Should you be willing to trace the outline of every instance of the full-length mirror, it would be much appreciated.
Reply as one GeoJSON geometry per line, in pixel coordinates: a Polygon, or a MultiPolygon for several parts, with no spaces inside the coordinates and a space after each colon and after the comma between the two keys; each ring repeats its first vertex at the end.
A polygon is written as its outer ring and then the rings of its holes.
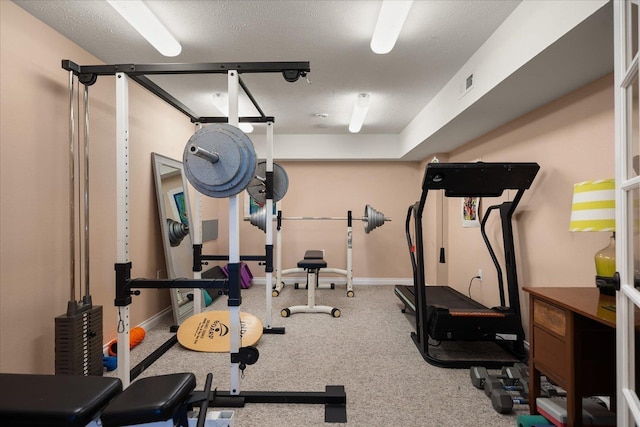
{"type": "MultiPolygon", "coordinates": [[[[176,278],[193,278],[192,265],[192,241],[189,233],[190,207],[186,180],[183,173],[183,166],[181,162],[152,152],[152,159],[160,226],[166,263],[167,277],[171,279],[176,278]]],[[[194,291],[191,289],[170,289],[175,324],[178,325],[193,313],[193,302],[189,295],[194,291]]]]}

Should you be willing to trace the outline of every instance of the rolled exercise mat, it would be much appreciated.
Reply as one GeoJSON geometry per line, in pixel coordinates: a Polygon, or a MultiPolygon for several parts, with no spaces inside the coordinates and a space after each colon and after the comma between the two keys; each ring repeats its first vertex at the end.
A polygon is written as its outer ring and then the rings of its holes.
{"type": "MultiPolygon", "coordinates": [[[[177,333],[178,342],[187,349],[204,352],[230,352],[230,317],[228,311],[207,311],[202,313],[194,315],[185,320],[180,326],[177,333]]],[[[240,312],[241,332],[241,346],[251,346],[256,344],[262,336],[263,330],[263,326],[260,320],[252,314],[240,312]]]]}
{"type": "MultiPolygon", "coordinates": [[[[131,329],[130,332],[130,349],[134,348],[144,340],[146,333],[144,328],[138,326],[131,329]]],[[[116,356],[117,352],[117,339],[113,339],[108,345],[108,352],[109,356],[116,356]]]]}
{"type": "Polygon", "coordinates": [[[546,418],[540,415],[521,415],[517,417],[517,427],[536,427],[549,426],[553,426],[546,418]]]}

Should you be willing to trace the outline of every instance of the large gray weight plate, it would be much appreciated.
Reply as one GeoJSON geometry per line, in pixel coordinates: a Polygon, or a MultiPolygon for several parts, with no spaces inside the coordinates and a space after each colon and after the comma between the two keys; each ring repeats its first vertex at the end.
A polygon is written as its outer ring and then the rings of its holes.
{"type": "Polygon", "coordinates": [[[368,233],[378,227],[384,224],[386,219],[384,215],[380,212],[373,208],[368,204],[365,207],[364,215],[365,227],[365,233],[369,234],[368,233]]]}
{"type": "MultiPolygon", "coordinates": [[[[250,182],[247,188],[247,193],[258,203],[263,205],[266,201],[266,160],[262,160],[257,163],[255,172],[255,176],[250,182]]],[[[276,202],[280,201],[285,195],[288,189],[288,176],[285,170],[279,165],[273,162],[273,201],[276,202]]]]}
{"type": "Polygon", "coordinates": [[[226,198],[237,194],[244,190],[253,178],[257,160],[253,144],[246,134],[236,127],[225,123],[206,126],[195,132],[186,145],[183,155],[183,162],[186,177],[196,190],[208,196],[218,198],[226,198]]]}

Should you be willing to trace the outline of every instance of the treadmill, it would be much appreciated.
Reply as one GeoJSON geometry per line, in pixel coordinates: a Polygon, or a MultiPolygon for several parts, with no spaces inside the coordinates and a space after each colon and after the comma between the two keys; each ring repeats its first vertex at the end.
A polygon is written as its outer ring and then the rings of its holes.
{"type": "Polygon", "coordinates": [[[406,232],[413,271],[413,286],[396,285],[394,292],[404,304],[403,312],[410,311],[415,313],[415,332],[411,332],[411,337],[425,360],[432,365],[453,368],[469,368],[473,366],[482,366],[492,369],[528,360],[524,344],[524,330],[522,325],[512,223],[512,216],[525,191],[529,189],[539,169],[538,163],[478,163],[429,163],[425,170],[420,200],[408,209],[406,221],[406,232]],[[499,197],[505,189],[518,190],[513,200],[488,207],[481,222],[481,233],[497,271],[500,300],[500,306],[488,308],[448,286],[425,286],[425,276],[422,217],[429,190],[443,190],[446,197],[499,197]],[[493,212],[499,212],[501,219],[506,277],[507,282],[505,287],[502,270],[485,230],[487,220],[493,212]],[[415,247],[411,238],[411,222],[413,218],[415,247]]]}

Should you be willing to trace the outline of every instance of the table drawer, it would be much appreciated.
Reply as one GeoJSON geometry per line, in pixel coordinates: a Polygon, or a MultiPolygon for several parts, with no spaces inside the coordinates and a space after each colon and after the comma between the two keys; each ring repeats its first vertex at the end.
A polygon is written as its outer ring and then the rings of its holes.
{"type": "Polygon", "coordinates": [[[534,325],[543,328],[562,337],[566,337],[566,312],[562,309],[534,298],[533,305],[533,319],[534,325]]]}
{"type": "Polygon", "coordinates": [[[536,368],[547,375],[561,387],[566,387],[566,381],[568,377],[569,369],[569,356],[568,358],[569,345],[564,339],[541,328],[533,326],[533,339],[534,343],[533,350],[533,359],[536,368]]]}

